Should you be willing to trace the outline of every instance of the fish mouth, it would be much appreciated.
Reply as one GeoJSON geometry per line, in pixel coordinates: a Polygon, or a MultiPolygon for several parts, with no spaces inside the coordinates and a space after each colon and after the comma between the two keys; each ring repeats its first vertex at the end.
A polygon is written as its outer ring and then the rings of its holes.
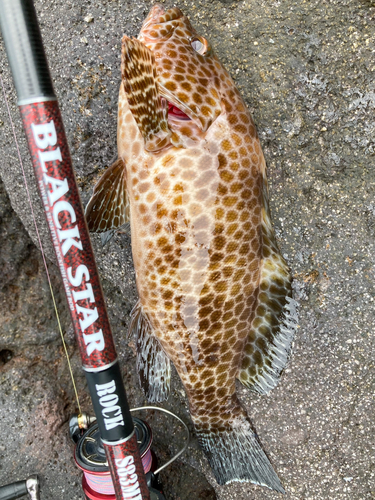
{"type": "Polygon", "coordinates": [[[155,4],[150,11],[142,26],[140,33],[141,35],[145,31],[149,29],[153,25],[161,25],[171,21],[178,20],[184,16],[181,10],[177,7],[173,7],[167,10],[160,4],[155,4]]]}

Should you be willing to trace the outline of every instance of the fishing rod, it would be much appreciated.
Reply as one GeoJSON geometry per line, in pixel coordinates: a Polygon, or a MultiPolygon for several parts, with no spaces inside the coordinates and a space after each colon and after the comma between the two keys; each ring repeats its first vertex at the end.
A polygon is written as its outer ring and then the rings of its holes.
{"type": "MultiPolygon", "coordinates": [[[[70,425],[71,437],[77,444],[75,455],[76,464],[84,471],[83,483],[86,499],[146,500],[163,499],[163,495],[152,486],[152,475],[145,476],[145,459],[150,446],[150,429],[142,420],[132,418],[125,391],[98,273],[76,181],[57,99],[55,95],[36,14],[32,0],[0,0],[0,25],[17,93],[19,108],[28,143],[36,178],[65,291],[84,370],[96,418],[81,413],[71,418],[70,425]],[[96,476],[105,477],[106,486],[110,477],[109,491],[95,490],[96,476]],[[96,443],[95,453],[100,463],[92,463],[89,445],[96,443]],[[137,441],[146,446],[142,457],[137,441]]],[[[29,492],[26,480],[0,488],[0,499],[12,499],[29,492]]]]}

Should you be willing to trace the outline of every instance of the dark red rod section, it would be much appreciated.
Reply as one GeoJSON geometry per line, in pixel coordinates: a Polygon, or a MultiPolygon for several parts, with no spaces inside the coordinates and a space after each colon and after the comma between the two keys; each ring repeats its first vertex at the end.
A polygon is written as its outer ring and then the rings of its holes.
{"type": "Polygon", "coordinates": [[[83,365],[114,485],[117,500],[150,500],[150,495],[147,486],[132,420],[121,375],[102,290],[72,164],[62,120],[49,71],[35,10],[32,0],[0,0],[0,25],[18,96],[18,103],[40,193],[63,282],[83,365]]]}

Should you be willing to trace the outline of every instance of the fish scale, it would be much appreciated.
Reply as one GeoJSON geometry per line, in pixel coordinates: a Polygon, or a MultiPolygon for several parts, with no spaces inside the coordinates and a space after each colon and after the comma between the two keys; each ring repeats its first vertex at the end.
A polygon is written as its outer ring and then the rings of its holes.
{"type": "Polygon", "coordinates": [[[119,160],[123,163],[127,201],[123,200],[123,190],[111,189],[120,195],[108,197],[108,173],[96,186],[86,212],[89,229],[98,232],[113,228],[120,206],[127,221],[130,217],[133,258],[139,299],[132,313],[131,330],[137,338],[137,366],[141,385],[150,401],[163,401],[170,391],[170,360],[174,364],[187,392],[191,416],[201,445],[220,484],[235,481],[250,481],[283,492],[282,485],[254,433],[249,419],[236,396],[236,378],[252,390],[265,394],[276,385],[287,361],[297,321],[296,304],[292,296],[289,270],[277,247],[269,212],[265,162],[254,123],[231,77],[219,62],[207,40],[198,34],[177,7],[166,11],[158,4],[151,9],[137,39],[122,38],[122,82],[120,86],[117,139],[119,160]]]}

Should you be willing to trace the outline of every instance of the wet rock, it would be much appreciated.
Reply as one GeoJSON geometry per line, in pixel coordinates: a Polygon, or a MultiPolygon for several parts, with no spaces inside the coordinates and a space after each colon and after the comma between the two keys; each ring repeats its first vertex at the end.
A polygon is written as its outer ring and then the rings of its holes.
{"type": "MultiPolygon", "coordinates": [[[[20,353],[28,347],[39,346],[59,341],[60,335],[56,327],[56,318],[43,260],[39,251],[32,241],[18,217],[11,208],[8,196],[5,191],[4,184],[0,181],[0,238],[1,242],[0,263],[1,282],[0,287],[0,302],[1,306],[0,323],[0,351],[12,351],[12,355],[20,353]]],[[[51,282],[55,292],[55,300],[62,324],[63,330],[69,325],[69,317],[66,305],[66,300],[61,287],[59,274],[55,266],[50,264],[49,271],[51,282]]]]}
{"type": "Polygon", "coordinates": [[[163,487],[163,492],[167,500],[189,500],[193,498],[197,500],[216,500],[217,498],[214,488],[212,487],[203,474],[197,474],[196,469],[187,465],[182,462],[178,461],[163,473],[160,473],[162,484],[166,486],[163,487]]]}
{"type": "MultiPolygon", "coordinates": [[[[375,187],[374,124],[374,4],[373,0],[275,1],[181,1],[179,5],[189,16],[193,25],[211,40],[213,47],[232,75],[253,114],[264,147],[270,184],[270,201],[278,242],[294,274],[296,295],[300,300],[300,327],[295,340],[293,356],[279,386],[265,399],[245,391],[240,394],[265,448],[281,478],[290,500],[362,500],[375,496],[373,447],[374,383],[373,339],[375,284],[374,211],[375,187]],[[299,429],[295,436],[288,429],[299,429]]],[[[123,33],[135,36],[151,4],[139,1],[120,4],[104,0],[93,7],[89,2],[56,1],[52,10],[43,0],[37,0],[36,5],[83,199],[86,203],[99,174],[116,158],[116,112],[120,65],[120,39],[123,33]]],[[[2,230],[0,258],[6,291],[0,293],[2,304],[0,319],[0,355],[3,403],[0,412],[7,412],[5,449],[0,478],[16,480],[33,471],[21,466],[29,460],[26,446],[12,446],[23,438],[11,421],[27,409],[25,422],[37,406],[32,397],[13,389],[11,371],[19,359],[55,369],[34,374],[29,364],[23,376],[27,382],[31,374],[42,377],[37,395],[47,390],[47,380],[58,388],[54,396],[58,401],[61,387],[73,407],[74,397],[57,352],[57,335],[50,318],[43,318],[41,303],[45,299],[37,251],[23,238],[9,255],[7,244],[20,233],[10,218],[6,230],[2,230]],[[35,311],[34,321],[28,323],[25,311],[35,311]],[[42,344],[41,331],[51,343],[42,344]]],[[[103,250],[97,237],[93,238],[131,406],[145,403],[134,372],[134,355],[128,345],[125,333],[136,294],[129,237],[120,234],[103,250]]],[[[35,243],[36,238],[19,169],[16,147],[4,104],[0,108],[1,175],[14,208],[35,243]]],[[[235,483],[218,488],[195,441],[180,460],[199,472],[180,484],[184,491],[205,472],[221,500],[273,500],[280,495],[253,485],[235,483]]],[[[49,260],[54,259],[36,192],[4,50],[0,44],[2,75],[39,224],[49,260]]],[[[47,469],[43,477],[51,483],[71,485],[63,494],[59,486],[45,494],[45,499],[80,498],[79,480],[72,465],[69,445],[64,443],[64,425],[57,432],[64,450],[54,469],[47,469]]],[[[174,390],[167,405],[189,421],[181,386],[174,375],[174,390]]],[[[70,334],[69,351],[77,374],[81,372],[70,334]]],[[[50,407],[53,414],[60,416],[62,402],[50,407]]],[[[78,378],[80,396],[85,398],[84,382],[78,378]]],[[[164,424],[155,422],[156,431],[164,424]]]]}

